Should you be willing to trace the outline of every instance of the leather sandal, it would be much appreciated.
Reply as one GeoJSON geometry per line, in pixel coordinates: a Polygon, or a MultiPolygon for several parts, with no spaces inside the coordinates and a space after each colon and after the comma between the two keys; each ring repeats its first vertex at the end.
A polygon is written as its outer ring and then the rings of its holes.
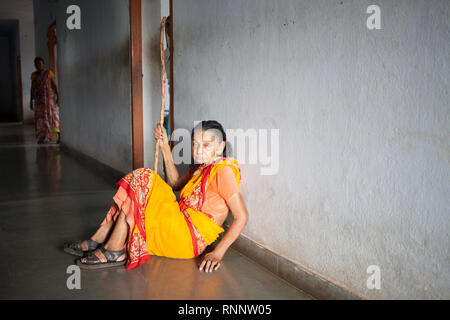
{"type": "Polygon", "coordinates": [[[89,239],[88,241],[87,239],[88,245],[88,250],[84,251],[83,249],[82,251],[81,243],[84,241],[79,240],[67,242],[64,245],[64,251],[70,254],[77,256],[83,257],[88,252],[96,250],[101,244],[93,240],[89,239]]]}
{"type": "Polygon", "coordinates": [[[122,266],[126,264],[127,258],[121,261],[117,261],[117,259],[124,255],[127,251],[124,249],[118,251],[106,250],[102,244],[99,249],[103,254],[106,259],[106,262],[102,262],[93,252],[89,252],[86,256],[86,261],[82,263],[81,259],[77,259],[76,263],[80,268],[85,269],[97,269],[113,267],[122,266]]]}

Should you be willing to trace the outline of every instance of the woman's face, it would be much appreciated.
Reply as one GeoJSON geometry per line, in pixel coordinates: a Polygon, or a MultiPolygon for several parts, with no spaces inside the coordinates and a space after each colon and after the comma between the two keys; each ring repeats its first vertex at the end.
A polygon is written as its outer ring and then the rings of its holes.
{"type": "Polygon", "coordinates": [[[217,134],[222,134],[219,132],[215,133],[213,129],[204,131],[202,130],[194,131],[194,134],[192,144],[192,155],[194,159],[194,163],[199,164],[209,163],[213,161],[220,155],[221,155],[225,146],[225,142],[223,141],[219,143],[219,138],[218,140],[217,134]]]}
{"type": "Polygon", "coordinates": [[[42,60],[38,60],[35,62],[35,66],[38,71],[41,71],[45,69],[45,66],[43,61],[42,60]]]}

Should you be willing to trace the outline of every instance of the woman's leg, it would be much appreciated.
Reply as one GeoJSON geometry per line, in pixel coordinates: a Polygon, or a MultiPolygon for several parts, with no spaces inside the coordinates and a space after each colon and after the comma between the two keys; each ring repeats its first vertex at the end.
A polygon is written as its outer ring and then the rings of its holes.
{"type": "MultiPolygon", "coordinates": [[[[121,211],[114,225],[112,233],[104,247],[107,250],[115,251],[119,251],[125,248],[126,244],[127,236],[128,236],[129,228],[128,224],[126,220],[126,214],[122,211],[121,211]]],[[[106,259],[101,250],[98,249],[93,252],[102,262],[106,262],[106,259]]],[[[119,257],[117,261],[122,261],[126,259],[126,252],[120,257],[119,257]]],[[[87,258],[81,258],[81,262],[85,263],[87,258]]],[[[103,226],[102,226],[96,234],[101,230],[103,226]]],[[[93,240],[98,241],[94,239],[93,240]]]]}
{"type": "MultiPolygon", "coordinates": [[[[133,263],[142,262],[148,255],[145,243],[145,236],[133,231],[140,228],[140,225],[136,225],[135,216],[139,214],[141,219],[145,208],[148,193],[152,190],[154,180],[153,175],[155,174],[151,169],[141,168],[133,171],[128,174],[117,183],[118,189],[113,198],[114,202],[101,225],[101,226],[112,223],[110,226],[111,234],[103,246],[89,254],[83,259],[79,259],[77,263],[86,264],[98,264],[98,259],[101,263],[108,262],[104,254],[108,255],[109,259],[118,262],[124,262],[128,258],[133,263]]],[[[106,231],[100,228],[92,238],[92,240],[99,241],[104,240],[106,231]]],[[[173,195],[174,200],[177,198],[173,195]]]]}
{"type": "MultiPolygon", "coordinates": [[[[119,209],[116,203],[113,203],[108,212],[105,219],[97,230],[90,238],[90,240],[93,240],[98,243],[105,243],[114,227],[115,223],[115,217],[118,216],[119,209]]],[[[88,244],[88,240],[81,241],[81,248],[83,251],[87,251],[89,247],[88,244]]]]}
{"type": "Polygon", "coordinates": [[[126,243],[129,231],[129,226],[126,220],[126,214],[122,211],[121,211],[114,227],[114,229],[108,241],[105,245],[105,249],[114,251],[118,251],[123,249],[126,245],[126,243]]]}
{"type": "MultiPolygon", "coordinates": [[[[114,225],[115,224],[113,220],[112,220],[107,223],[100,226],[100,228],[96,231],[94,235],[90,237],[90,240],[94,240],[98,243],[104,243],[107,239],[114,225]]],[[[83,251],[87,251],[88,249],[88,242],[89,241],[85,240],[81,243],[81,247],[83,251]]]]}

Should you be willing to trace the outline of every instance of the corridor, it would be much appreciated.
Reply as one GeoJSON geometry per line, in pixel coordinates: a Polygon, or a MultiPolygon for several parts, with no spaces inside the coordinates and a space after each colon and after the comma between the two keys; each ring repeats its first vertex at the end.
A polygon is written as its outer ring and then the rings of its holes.
{"type": "Polygon", "coordinates": [[[77,157],[56,145],[38,145],[35,140],[33,127],[19,124],[0,124],[0,165],[3,179],[0,195],[0,209],[2,220],[0,227],[1,251],[3,261],[0,265],[0,299],[225,299],[311,299],[308,295],[298,290],[231,248],[224,257],[224,263],[218,271],[208,274],[197,270],[197,260],[180,260],[154,256],[141,267],[128,271],[123,267],[100,270],[81,271],[81,289],[69,290],[66,283],[70,274],[66,273],[67,268],[74,263],[74,257],[62,252],[63,241],[74,239],[83,239],[89,236],[103,218],[114,194],[114,183],[117,177],[112,177],[87,161],[77,157]]]}
{"type": "MultiPolygon", "coordinates": [[[[0,172],[1,252],[0,299],[59,299],[296,300],[333,300],[450,299],[450,94],[449,85],[450,65],[450,0],[403,0],[359,1],[263,0],[0,0],[0,172]],[[63,251],[64,242],[92,237],[113,203],[115,185],[123,175],[141,167],[155,170],[178,191],[183,186],[182,216],[177,205],[162,207],[173,195],[162,188],[151,188],[149,169],[136,171],[128,183],[124,182],[118,205],[133,224],[131,241],[126,242],[126,228],[117,227],[116,237],[110,237],[111,251],[128,244],[128,266],[147,258],[147,251],[159,254],[132,271],[123,267],[72,273],[76,258],[63,251]],[[212,254],[185,261],[166,257],[193,257],[220,235],[212,254]],[[206,273],[198,271],[200,261],[212,267],[223,260],[217,272],[206,273]],[[201,166],[222,158],[213,166],[201,166]],[[202,136],[195,132],[202,123],[202,136]]],[[[96,240],[104,242],[102,234],[96,240]]]]}

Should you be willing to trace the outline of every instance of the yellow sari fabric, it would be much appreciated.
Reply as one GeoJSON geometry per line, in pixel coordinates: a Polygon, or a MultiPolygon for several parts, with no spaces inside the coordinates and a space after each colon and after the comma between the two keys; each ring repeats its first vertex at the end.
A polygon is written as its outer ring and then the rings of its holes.
{"type": "Polygon", "coordinates": [[[180,210],[176,197],[172,189],[168,184],[164,182],[160,176],[155,174],[154,177],[154,187],[149,197],[145,211],[145,227],[147,248],[150,255],[165,256],[171,258],[193,258],[193,245],[189,229],[183,214],[180,210]]]}
{"type": "MultiPolygon", "coordinates": [[[[183,188],[180,193],[180,198],[178,202],[171,187],[157,174],[152,175],[153,183],[152,189],[149,193],[145,213],[145,221],[146,245],[149,254],[174,258],[186,259],[193,258],[201,254],[206,247],[215,241],[224,229],[216,223],[210,215],[201,211],[206,189],[211,180],[220,168],[227,165],[232,167],[239,185],[240,182],[240,170],[235,159],[218,158],[209,165],[204,164],[195,171],[193,176],[183,188]]],[[[136,227],[134,232],[139,232],[136,227]]]]}

